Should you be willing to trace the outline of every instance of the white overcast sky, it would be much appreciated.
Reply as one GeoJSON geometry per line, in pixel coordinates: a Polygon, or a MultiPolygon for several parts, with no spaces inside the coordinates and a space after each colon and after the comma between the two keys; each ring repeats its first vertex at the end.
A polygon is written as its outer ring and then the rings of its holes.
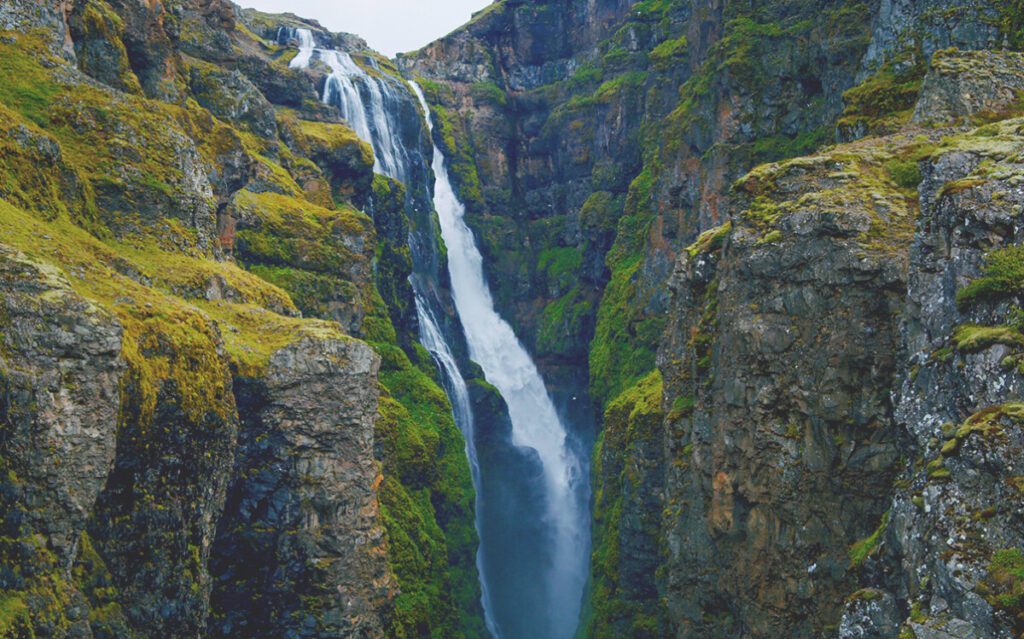
{"type": "Polygon", "coordinates": [[[472,13],[489,5],[491,0],[235,0],[242,6],[273,13],[293,13],[301,17],[316,19],[329,30],[353,33],[366,39],[371,47],[391,57],[398,52],[413,51],[447,34],[470,19],[472,13]]]}

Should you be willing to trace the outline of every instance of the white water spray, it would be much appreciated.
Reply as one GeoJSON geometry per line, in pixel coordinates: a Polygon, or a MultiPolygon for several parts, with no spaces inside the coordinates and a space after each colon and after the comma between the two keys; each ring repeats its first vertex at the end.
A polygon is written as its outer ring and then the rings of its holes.
{"type": "MultiPolygon", "coordinates": [[[[552,530],[553,562],[547,577],[547,591],[550,598],[550,639],[564,639],[572,636],[576,628],[587,571],[589,538],[577,484],[582,481],[579,463],[568,446],[567,434],[537,368],[509,324],[498,315],[484,275],[481,256],[472,233],[464,221],[465,209],[453,190],[442,153],[435,145],[433,155],[435,182],[434,202],[440,221],[442,236],[448,252],[448,263],[454,301],[467,338],[471,358],[481,366],[488,382],[497,388],[507,403],[513,427],[513,444],[534,449],[542,461],[547,501],[547,523],[552,530]]],[[[414,83],[413,88],[426,113],[428,129],[433,130],[429,107],[420,88],[414,83]]]]}

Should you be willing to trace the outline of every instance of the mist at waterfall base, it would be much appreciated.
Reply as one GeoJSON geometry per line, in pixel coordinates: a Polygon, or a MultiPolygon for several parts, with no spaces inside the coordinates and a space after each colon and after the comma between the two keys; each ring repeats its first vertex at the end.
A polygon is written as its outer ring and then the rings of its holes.
{"type": "MultiPolygon", "coordinates": [[[[536,367],[509,324],[497,314],[484,274],[481,254],[464,219],[465,210],[452,188],[442,152],[434,145],[432,151],[433,183],[413,184],[410,162],[420,156],[404,147],[398,134],[400,94],[411,90],[408,84],[382,74],[369,74],[345,52],[317,49],[311,32],[300,30],[278,36],[281,41],[297,40],[300,50],[290,65],[303,69],[317,60],[331,70],[322,92],[324,101],[337,107],[353,130],[375,148],[375,171],[404,182],[410,194],[421,188],[429,200],[431,189],[448,258],[448,271],[458,322],[443,322],[441,305],[423,283],[427,277],[412,277],[421,343],[431,352],[441,372],[456,420],[464,436],[476,495],[476,525],[480,540],[477,562],[481,580],[482,605],[488,631],[500,639],[569,639],[576,631],[587,574],[590,547],[588,466],[589,440],[577,440],[567,429],[536,367]],[[497,388],[508,407],[492,405],[476,380],[466,376],[467,364],[453,354],[467,350],[471,359],[482,369],[487,382],[497,388]],[[463,328],[445,330],[446,323],[463,328]]],[[[425,127],[432,132],[429,107],[418,86],[411,85],[426,115],[425,127]]],[[[424,240],[410,236],[414,262],[425,259],[415,247],[424,240]]]]}

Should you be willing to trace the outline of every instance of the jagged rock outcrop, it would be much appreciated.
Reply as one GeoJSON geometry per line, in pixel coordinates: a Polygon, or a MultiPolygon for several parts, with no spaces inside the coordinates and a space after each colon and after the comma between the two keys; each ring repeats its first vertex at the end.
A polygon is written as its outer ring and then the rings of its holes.
{"type": "Polygon", "coordinates": [[[1000,20],[1015,10],[1010,5],[986,0],[964,0],[953,6],[939,0],[881,0],[873,19],[871,41],[864,57],[862,72],[865,76],[887,62],[898,58],[900,53],[916,48],[925,61],[929,60],[937,50],[952,47],[967,49],[996,49],[1005,43],[1008,36],[999,26],[1000,20]]]}
{"type": "Polygon", "coordinates": [[[879,589],[900,604],[874,626],[902,625],[917,637],[1010,637],[1021,631],[1021,611],[1015,594],[1020,586],[1021,504],[1018,482],[1022,436],[1018,404],[1022,389],[1017,363],[1017,281],[1005,268],[1013,268],[1020,238],[1014,221],[1024,202],[1011,176],[1019,170],[1022,120],[1013,119],[953,138],[922,165],[921,214],[910,256],[910,276],[903,339],[908,351],[896,396],[895,417],[909,438],[906,456],[914,461],[904,469],[865,571],[864,585],[879,589]],[[995,172],[983,167],[995,162],[995,172]]]}
{"type": "Polygon", "coordinates": [[[900,452],[890,399],[899,363],[899,320],[906,288],[905,256],[916,209],[909,197],[884,176],[874,177],[868,167],[907,152],[906,141],[888,139],[757,169],[739,187],[749,197],[726,228],[709,232],[683,256],[676,275],[676,297],[659,360],[665,379],[667,479],[664,543],[668,552],[666,584],[669,618],[679,636],[814,636],[838,620],[838,611],[853,582],[849,547],[872,532],[885,509],[900,452]]]}
{"type": "Polygon", "coordinates": [[[189,79],[189,89],[199,103],[218,118],[238,125],[263,138],[273,139],[277,137],[276,113],[269,102],[248,78],[238,71],[226,72],[217,68],[197,66],[191,67],[189,79]]]}
{"type": "Polygon", "coordinates": [[[929,122],[942,123],[984,114],[989,117],[995,118],[1012,110],[1024,88],[1024,54],[1013,52],[979,51],[965,52],[951,49],[938,52],[933,58],[921,90],[921,95],[914,112],[913,122],[929,122]]]}
{"type": "Polygon", "coordinates": [[[124,31],[124,24],[120,17],[104,1],[76,2],[68,20],[71,40],[73,41],[78,68],[88,75],[107,85],[122,91],[133,93],[141,93],[142,89],[132,68],[122,38],[124,31]]]}
{"type": "Polygon", "coordinates": [[[384,560],[386,550],[374,488],[382,479],[373,455],[379,358],[365,343],[307,337],[273,354],[265,378],[237,381],[236,386],[244,421],[235,474],[226,513],[221,520],[213,571],[220,584],[214,602],[216,620],[210,636],[253,637],[272,635],[304,637],[372,637],[384,635],[384,613],[392,586],[384,560]]]}
{"type": "Polygon", "coordinates": [[[0,409],[3,416],[2,455],[7,481],[22,487],[16,503],[6,503],[7,525],[24,528],[42,536],[56,555],[61,571],[69,571],[78,548],[79,538],[114,462],[119,405],[118,388],[125,366],[121,356],[121,327],[115,317],[76,294],[60,271],[4,246],[0,250],[0,279],[2,283],[3,353],[0,359],[3,399],[0,409]],[[20,523],[14,513],[19,509],[24,509],[20,523]]]}
{"type": "Polygon", "coordinates": [[[31,636],[33,630],[56,636],[89,636],[88,608],[81,590],[70,582],[71,569],[81,548],[86,523],[114,461],[119,407],[118,386],[125,368],[121,353],[122,328],[114,316],[76,294],[60,272],[4,245],[0,250],[0,279],[3,289],[0,317],[3,346],[0,364],[0,507],[3,513],[0,532],[0,588],[4,611],[2,631],[9,636],[31,636]],[[28,596],[11,598],[9,591],[24,591],[28,596]]]}
{"type": "Polygon", "coordinates": [[[9,0],[0,5],[0,29],[7,31],[29,32],[34,31],[42,35],[50,52],[73,62],[75,58],[75,51],[67,21],[68,15],[72,11],[73,0],[9,0]]]}

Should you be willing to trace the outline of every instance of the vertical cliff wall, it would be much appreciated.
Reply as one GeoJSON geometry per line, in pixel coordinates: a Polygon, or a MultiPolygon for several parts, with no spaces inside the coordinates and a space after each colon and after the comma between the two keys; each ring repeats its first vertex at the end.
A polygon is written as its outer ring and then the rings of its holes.
{"type": "MultiPolygon", "coordinates": [[[[373,153],[319,97],[326,70],[289,70],[294,44],[279,35],[297,27],[316,29],[327,43],[353,51],[365,64],[386,63],[354,36],[334,34],[292,16],[267,16],[216,0],[145,2],[84,0],[71,2],[5,2],[0,8],[0,290],[0,465],[0,635],[7,637],[242,636],[480,636],[483,631],[474,558],[473,496],[463,444],[430,358],[416,346],[410,288],[409,225],[404,186],[372,174],[373,153]]],[[[426,141],[412,94],[406,99],[411,138],[426,141]]]]}
{"type": "MultiPolygon", "coordinates": [[[[629,5],[563,2],[494,4],[457,32],[399,61],[410,77],[423,77],[442,120],[452,163],[503,307],[559,383],[589,373],[589,390],[603,422],[594,457],[594,552],[584,636],[1002,636],[1014,627],[1015,557],[996,502],[1020,500],[1003,491],[1015,443],[1011,404],[1017,396],[1008,368],[973,374],[970,392],[923,380],[932,365],[971,370],[959,353],[1011,342],[1002,332],[1014,302],[973,317],[956,293],[981,274],[1012,269],[1010,253],[987,253],[1013,241],[1012,229],[962,222],[986,247],[968,257],[950,241],[965,231],[948,217],[939,233],[932,211],[963,190],[986,189],[958,211],[991,220],[1017,211],[1008,187],[989,186],[990,176],[1013,174],[1013,151],[957,151],[971,139],[1008,136],[1010,128],[965,130],[1013,117],[1019,108],[1012,54],[987,52],[1019,47],[1020,8],[1007,3],[791,2],[640,2],[629,5]],[[961,460],[978,496],[923,485],[956,483],[957,452],[973,430],[965,424],[985,424],[988,467],[961,460]],[[952,534],[954,511],[978,524],[952,534]],[[977,165],[1007,168],[965,177],[977,165]],[[941,328],[920,334],[937,316],[947,316],[941,328]],[[972,545],[971,535],[998,539],[972,545]]],[[[1011,366],[1013,350],[984,356],[1011,366]]]]}

